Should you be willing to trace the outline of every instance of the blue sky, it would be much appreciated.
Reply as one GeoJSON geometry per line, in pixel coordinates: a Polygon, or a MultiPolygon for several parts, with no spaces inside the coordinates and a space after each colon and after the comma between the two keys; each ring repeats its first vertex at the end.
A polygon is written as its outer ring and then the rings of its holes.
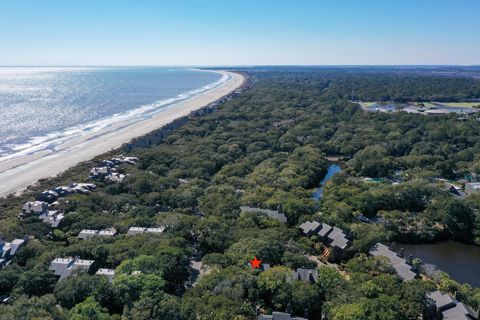
{"type": "Polygon", "coordinates": [[[480,64],[480,0],[474,0],[206,0],[28,0],[0,0],[0,65],[251,65],[310,64],[321,65],[344,64],[480,64]]]}

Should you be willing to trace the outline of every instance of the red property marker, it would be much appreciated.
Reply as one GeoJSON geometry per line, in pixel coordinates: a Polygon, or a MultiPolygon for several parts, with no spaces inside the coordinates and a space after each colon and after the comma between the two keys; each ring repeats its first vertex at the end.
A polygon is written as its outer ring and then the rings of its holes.
{"type": "Polygon", "coordinates": [[[255,256],[253,260],[250,260],[251,268],[254,269],[258,269],[260,268],[261,260],[258,260],[255,256]]]}

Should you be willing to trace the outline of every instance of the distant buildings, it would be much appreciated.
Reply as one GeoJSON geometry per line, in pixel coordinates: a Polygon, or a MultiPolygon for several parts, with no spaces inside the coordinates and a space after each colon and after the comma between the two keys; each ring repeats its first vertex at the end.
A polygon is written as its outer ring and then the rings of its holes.
{"type": "Polygon", "coordinates": [[[307,320],[309,319],[298,317],[292,317],[289,313],[277,312],[273,312],[272,315],[262,315],[258,316],[258,320],[307,320]]]}
{"type": "Polygon", "coordinates": [[[111,229],[97,230],[85,229],[81,231],[80,232],[77,237],[79,239],[89,239],[96,236],[107,237],[111,237],[115,235],[116,234],[116,230],[112,228],[111,229]]]}
{"type": "Polygon", "coordinates": [[[269,217],[278,221],[285,223],[287,222],[287,219],[285,215],[275,210],[268,209],[254,208],[255,207],[242,206],[240,208],[242,212],[248,212],[261,213],[265,214],[269,217]]]}
{"type": "Polygon", "coordinates": [[[159,234],[164,232],[165,228],[166,227],[162,226],[160,227],[155,228],[139,227],[130,227],[127,233],[127,235],[134,235],[138,234],[147,233],[159,234]]]}
{"type": "Polygon", "coordinates": [[[454,320],[478,320],[478,313],[469,307],[462,303],[456,300],[447,294],[442,294],[439,290],[427,294],[427,298],[432,302],[428,308],[426,313],[425,318],[431,320],[435,319],[454,320]]]}
{"type": "Polygon", "coordinates": [[[385,244],[377,243],[369,253],[374,256],[379,256],[386,257],[389,261],[393,267],[400,278],[405,281],[412,280],[416,278],[417,274],[411,270],[414,268],[409,264],[408,264],[406,260],[400,257],[393,251],[389,249],[385,244]]]}
{"type": "Polygon", "coordinates": [[[78,257],[73,258],[57,258],[52,261],[49,268],[51,270],[53,270],[55,275],[59,276],[59,282],[69,277],[74,275],[79,272],[89,272],[92,265],[95,261],[93,260],[83,260],[78,257]]]}

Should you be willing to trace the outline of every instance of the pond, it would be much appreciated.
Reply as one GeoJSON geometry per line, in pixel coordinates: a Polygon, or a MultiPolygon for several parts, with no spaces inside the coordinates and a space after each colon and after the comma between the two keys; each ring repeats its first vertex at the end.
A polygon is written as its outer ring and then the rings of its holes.
{"type": "Polygon", "coordinates": [[[405,258],[411,254],[416,258],[420,258],[427,267],[431,269],[433,265],[440,270],[446,272],[453,279],[460,283],[467,283],[476,287],[480,287],[480,247],[478,246],[464,244],[452,241],[429,244],[396,244],[392,247],[399,253],[400,248],[404,248],[405,258]]]}
{"type": "Polygon", "coordinates": [[[316,188],[313,194],[313,199],[317,201],[319,201],[323,194],[323,187],[326,182],[335,174],[339,172],[341,172],[341,167],[337,164],[333,164],[331,165],[330,165],[324,178],[320,181],[319,186],[320,187],[316,188]]]}

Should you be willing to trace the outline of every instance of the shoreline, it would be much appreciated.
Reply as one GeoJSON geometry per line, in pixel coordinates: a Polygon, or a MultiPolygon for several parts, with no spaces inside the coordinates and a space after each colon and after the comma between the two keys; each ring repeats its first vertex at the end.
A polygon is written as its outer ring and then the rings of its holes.
{"type": "Polygon", "coordinates": [[[238,73],[223,71],[214,71],[223,75],[227,75],[231,77],[220,85],[189,99],[173,104],[144,120],[129,119],[115,124],[110,127],[91,133],[56,146],[55,150],[48,151],[44,150],[20,157],[0,162],[0,197],[5,197],[13,193],[18,193],[35,184],[38,180],[53,177],[82,162],[90,160],[99,155],[113,150],[135,139],[161,128],[177,119],[187,116],[192,112],[200,109],[216,101],[229,94],[241,86],[245,80],[244,76],[238,73]]]}

